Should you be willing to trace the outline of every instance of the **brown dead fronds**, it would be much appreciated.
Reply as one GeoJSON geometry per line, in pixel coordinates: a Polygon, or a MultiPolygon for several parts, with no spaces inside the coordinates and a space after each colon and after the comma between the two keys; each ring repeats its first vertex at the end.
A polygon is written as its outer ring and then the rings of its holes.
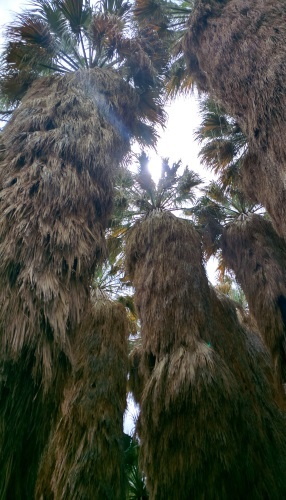
{"type": "Polygon", "coordinates": [[[157,210],[143,220],[137,223],[131,231],[127,241],[126,254],[126,263],[127,273],[130,277],[135,287],[135,301],[141,322],[142,345],[143,350],[159,358],[172,348],[191,341],[189,337],[190,322],[193,323],[193,333],[197,332],[197,340],[199,336],[199,328],[205,324],[209,299],[207,279],[202,269],[202,259],[198,234],[192,229],[189,222],[177,218],[170,213],[157,210]],[[191,292],[200,288],[201,298],[191,292]],[[189,300],[192,295],[192,304],[189,300]]]}
{"type": "MultiPolygon", "coordinates": [[[[248,140],[250,156],[258,156],[252,168],[255,172],[252,182],[257,198],[266,208],[273,219],[276,230],[286,238],[286,201],[285,178],[286,151],[285,147],[286,117],[286,55],[285,51],[286,33],[286,5],[284,0],[226,0],[222,1],[210,0],[197,0],[189,20],[188,29],[183,45],[187,64],[199,87],[213,95],[237,121],[248,140]]],[[[246,163],[251,169],[251,161],[246,163]]]]}
{"type": "Polygon", "coordinates": [[[60,416],[50,439],[46,452],[43,456],[37,483],[36,498],[42,498],[96,500],[111,499],[123,500],[124,495],[123,444],[123,415],[126,403],[127,353],[127,323],[125,310],[122,306],[104,298],[98,300],[86,314],[82,324],[77,331],[74,347],[75,362],[72,377],[66,385],[60,416]]]}
{"type": "Polygon", "coordinates": [[[155,359],[152,354],[148,354],[143,350],[141,342],[133,348],[129,356],[129,369],[128,388],[132,393],[136,402],[139,403],[141,399],[144,388],[151,374],[154,367],[155,359]]]}

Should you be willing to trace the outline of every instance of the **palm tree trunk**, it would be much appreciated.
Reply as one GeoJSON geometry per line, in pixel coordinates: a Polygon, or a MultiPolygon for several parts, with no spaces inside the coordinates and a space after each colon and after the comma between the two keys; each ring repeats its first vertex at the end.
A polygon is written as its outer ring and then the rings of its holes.
{"type": "Polygon", "coordinates": [[[284,417],[280,413],[274,400],[274,386],[271,374],[271,363],[259,338],[244,329],[237,317],[235,308],[228,299],[219,298],[209,287],[203,266],[200,239],[190,223],[175,218],[172,214],[156,212],[137,224],[131,232],[127,246],[127,270],[135,288],[135,299],[142,327],[142,347],[133,358],[133,370],[137,370],[137,376],[132,375],[131,382],[135,380],[135,391],[141,406],[138,427],[141,449],[141,463],[151,498],[158,500],[165,498],[180,499],[240,499],[246,497],[256,499],[266,497],[280,498],[286,493],[284,468],[286,445],[284,417]],[[144,387],[140,388],[140,376],[144,387]]]}
{"type": "Polygon", "coordinates": [[[185,56],[190,70],[201,89],[211,93],[225,108],[230,115],[236,118],[248,140],[250,155],[243,168],[243,183],[245,190],[266,207],[272,218],[276,229],[280,235],[286,238],[286,200],[285,177],[286,154],[284,137],[286,132],[286,55],[285,51],[286,35],[286,27],[285,23],[286,7],[284,0],[227,0],[220,2],[213,0],[197,0],[189,21],[188,32],[184,41],[185,56]]]}
{"type": "Polygon", "coordinates": [[[274,365],[277,385],[281,387],[281,383],[286,381],[286,362],[285,345],[286,323],[286,248],[284,240],[278,237],[270,222],[261,216],[253,214],[228,226],[224,230],[221,242],[222,246],[222,255],[226,266],[233,270],[239,283],[244,291],[249,307],[250,312],[255,319],[264,341],[271,353],[274,365]]]}

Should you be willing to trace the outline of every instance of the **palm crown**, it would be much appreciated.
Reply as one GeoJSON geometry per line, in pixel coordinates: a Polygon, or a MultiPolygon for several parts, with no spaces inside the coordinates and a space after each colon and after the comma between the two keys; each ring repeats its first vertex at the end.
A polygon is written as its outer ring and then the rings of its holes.
{"type": "Polygon", "coordinates": [[[209,97],[203,97],[200,103],[200,110],[202,119],[195,136],[197,141],[202,144],[202,146],[199,154],[204,165],[218,175],[219,183],[227,191],[229,187],[233,187],[239,183],[239,170],[240,164],[247,151],[247,140],[236,121],[226,113],[222,106],[209,97]]]}
{"type": "Polygon", "coordinates": [[[98,269],[94,281],[94,285],[108,290],[114,296],[119,296],[122,302],[124,294],[129,299],[130,285],[128,278],[123,277],[124,255],[125,240],[129,230],[133,227],[137,220],[147,218],[153,211],[180,211],[182,215],[187,215],[187,207],[193,204],[196,198],[196,189],[202,182],[199,176],[187,166],[183,169],[180,160],[170,165],[169,158],[162,158],[160,178],[156,186],[149,170],[149,159],[144,151],[138,157],[137,171],[135,173],[125,169],[120,169],[117,174],[114,197],[113,212],[109,222],[107,233],[108,261],[105,267],[98,269]]]}
{"type": "Polygon", "coordinates": [[[169,54],[169,61],[168,70],[165,76],[165,88],[168,94],[171,98],[180,92],[186,92],[193,88],[194,82],[193,76],[187,70],[185,60],[183,55],[182,42],[187,29],[187,21],[193,9],[194,0],[181,0],[177,1],[163,0],[136,0],[134,12],[136,17],[141,23],[147,22],[157,31],[160,40],[164,42],[169,54]]]}
{"type": "Polygon", "coordinates": [[[140,109],[143,119],[153,123],[163,123],[163,113],[160,103],[159,91],[161,86],[161,75],[164,71],[166,64],[162,43],[155,30],[144,24],[139,27],[132,16],[131,4],[124,0],[102,0],[93,5],[87,0],[33,0],[29,9],[16,16],[15,22],[6,28],[7,43],[2,58],[2,66],[0,82],[1,99],[5,101],[6,107],[17,105],[35,79],[55,72],[60,74],[77,71],[85,68],[106,67],[114,68],[136,89],[140,99],[140,109]]]}
{"type": "Polygon", "coordinates": [[[232,187],[228,187],[227,193],[219,182],[212,181],[207,187],[203,189],[203,195],[198,199],[196,205],[190,210],[194,215],[203,235],[204,248],[207,258],[220,253],[221,243],[221,237],[225,228],[238,222],[242,221],[250,215],[257,212],[262,212],[261,206],[248,201],[239,189],[232,187]]]}

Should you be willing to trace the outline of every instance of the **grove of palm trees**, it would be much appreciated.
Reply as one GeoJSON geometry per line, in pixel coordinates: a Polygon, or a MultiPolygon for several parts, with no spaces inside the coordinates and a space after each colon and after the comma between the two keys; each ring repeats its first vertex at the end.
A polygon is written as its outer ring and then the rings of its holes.
{"type": "Polygon", "coordinates": [[[5,37],[0,74],[0,108],[5,121],[0,140],[0,500],[59,500],[190,499],[239,500],[244,498],[278,500],[286,496],[286,284],[285,165],[286,9],[284,0],[175,0],[98,0],[32,0],[4,30],[5,37]],[[208,184],[188,167],[162,158],[161,177],[156,185],[152,178],[146,148],[155,147],[166,118],[165,104],[182,91],[189,99],[194,89],[199,92],[201,123],[194,138],[200,143],[200,160],[215,176],[208,184]],[[124,435],[123,420],[129,392],[138,405],[139,411],[133,436],[124,435]],[[205,263],[210,256],[218,258],[218,284],[214,287],[208,280],[205,263]],[[225,280],[241,295],[231,295],[225,280]],[[241,304],[234,299],[243,295],[241,304]]]}

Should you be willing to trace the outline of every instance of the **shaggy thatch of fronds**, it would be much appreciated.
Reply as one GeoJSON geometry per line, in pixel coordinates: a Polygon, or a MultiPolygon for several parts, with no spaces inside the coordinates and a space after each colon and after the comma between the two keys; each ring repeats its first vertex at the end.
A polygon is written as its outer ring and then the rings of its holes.
{"type": "Polygon", "coordinates": [[[152,354],[149,355],[143,350],[141,342],[133,348],[129,356],[129,369],[128,388],[132,393],[136,402],[140,403],[144,387],[150,376],[154,367],[155,359],[152,354]]]}
{"type": "MultiPolygon", "coordinates": [[[[206,499],[281,498],[286,495],[285,458],[286,454],[285,418],[278,408],[269,357],[259,338],[246,330],[238,319],[234,305],[228,298],[219,298],[209,286],[203,266],[199,237],[192,225],[167,213],[155,213],[136,225],[127,244],[127,267],[135,287],[135,299],[142,326],[142,351],[137,353],[137,368],[143,355],[153,356],[153,369],[139,398],[141,407],[138,426],[141,449],[141,465],[146,476],[150,497],[157,500],[165,498],[180,499],[206,499]]],[[[142,377],[139,369],[137,375],[142,377]]]]}
{"type": "Polygon", "coordinates": [[[284,0],[223,0],[197,0],[188,24],[188,31],[184,41],[185,56],[190,70],[200,88],[209,92],[221,102],[231,116],[235,117],[247,137],[250,153],[257,153],[259,161],[254,167],[257,171],[255,189],[259,200],[267,209],[274,221],[277,231],[286,238],[286,208],[285,173],[286,151],[284,138],[286,131],[286,54],[285,50],[286,36],[286,4],[284,0]]]}
{"type": "Polygon", "coordinates": [[[2,188],[0,198],[0,292],[1,314],[1,349],[12,359],[17,359],[24,346],[35,351],[35,371],[42,373],[45,384],[52,380],[52,372],[61,351],[71,360],[69,332],[79,323],[89,292],[89,284],[96,264],[106,252],[103,230],[111,209],[113,173],[115,169],[128,150],[138,100],[133,91],[115,71],[96,69],[83,71],[61,77],[55,76],[36,81],[4,130],[1,139],[6,148],[5,157],[0,166],[0,183],[2,188]]]}
{"type": "Polygon", "coordinates": [[[86,316],[76,335],[74,350],[75,363],[72,377],[66,385],[60,416],[50,439],[46,452],[43,456],[37,483],[36,498],[42,498],[94,500],[115,499],[122,500],[124,496],[125,479],[123,461],[123,415],[126,405],[127,353],[127,326],[126,313],[123,305],[99,297],[86,316]]]}
{"type": "Polygon", "coordinates": [[[274,361],[275,371],[279,381],[286,381],[286,285],[286,248],[285,241],[278,236],[269,221],[260,215],[252,214],[226,227],[223,233],[221,242],[222,246],[222,254],[225,264],[235,272],[236,278],[244,292],[248,302],[250,312],[254,317],[267,347],[269,348],[274,361]]]}
{"type": "MultiPolygon", "coordinates": [[[[216,346],[220,355],[224,357],[225,361],[230,363],[232,370],[236,371],[236,374],[239,379],[246,377],[241,373],[247,373],[247,365],[252,371],[251,377],[257,381],[262,371],[261,388],[264,382],[264,377],[268,378],[268,384],[261,390],[266,390],[268,393],[267,397],[274,399],[280,408],[286,410],[285,393],[280,380],[278,385],[274,372],[273,363],[260,331],[255,317],[247,313],[239,304],[223,294],[219,293],[214,289],[211,290],[212,298],[213,317],[215,325],[213,332],[219,332],[219,334],[213,333],[212,336],[211,345],[216,346]],[[242,352],[240,363],[237,365],[236,356],[239,351],[242,352]],[[236,329],[240,332],[232,335],[228,332],[235,332],[236,329]],[[224,329],[220,328],[224,322],[224,329]]],[[[248,388],[252,386],[252,382],[248,384],[248,388]]]]}
{"type": "Polygon", "coordinates": [[[0,371],[0,458],[0,499],[27,500],[33,499],[35,486],[40,459],[46,444],[52,425],[55,421],[63,386],[63,378],[66,373],[62,362],[57,374],[53,387],[47,392],[43,393],[43,387],[32,377],[31,373],[33,362],[33,352],[22,357],[20,363],[6,362],[1,362],[0,371]]]}
{"type": "Polygon", "coordinates": [[[186,343],[190,342],[189,330],[192,322],[192,329],[195,342],[200,336],[199,332],[205,323],[209,300],[208,285],[202,266],[202,259],[198,234],[192,228],[189,222],[177,218],[170,213],[155,210],[142,221],[138,222],[130,232],[126,246],[126,270],[135,288],[135,301],[141,322],[142,347],[145,352],[159,358],[173,348],[180,346],[182,342],[186,343]],[[201,296],[194,294],[190,303],[190,290],[199,289],[201,296]]]}

